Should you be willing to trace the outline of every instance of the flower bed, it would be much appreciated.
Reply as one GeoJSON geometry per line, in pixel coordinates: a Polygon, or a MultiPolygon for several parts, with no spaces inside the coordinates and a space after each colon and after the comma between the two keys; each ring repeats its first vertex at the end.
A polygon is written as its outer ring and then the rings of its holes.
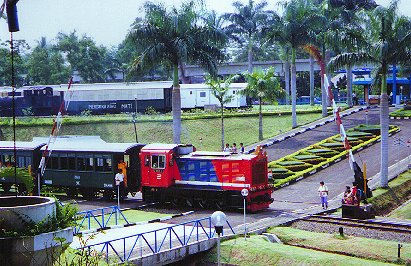
{"type": "MultiPolygon", "coordinates": [[[[339,161],[347,156],[348,152],[346,149],[341,150],[342,144],[335,141],[340,140],[340,135],[334,135],[315,144],[302,149],[294,153],[275,161],[269,163],[268,165],[272,172],[273,172],[271,181],[274,185],[274,188],[280,188],[317,172],[318,171],[327,167],[331,164],[339,161]]],[[[347,132],[348,138],[353,152],[362,149],[379,141],[380,137],[379,135],[375,135],[368,132],[360,131],[356,131],[359,127],[363,130],[375,130],[377,126],[359,126],[348,131],[347,132]]],[[[392,134],[400,131],[399,127],[395,126],[390,126],[389,131],[392,134]]]]}

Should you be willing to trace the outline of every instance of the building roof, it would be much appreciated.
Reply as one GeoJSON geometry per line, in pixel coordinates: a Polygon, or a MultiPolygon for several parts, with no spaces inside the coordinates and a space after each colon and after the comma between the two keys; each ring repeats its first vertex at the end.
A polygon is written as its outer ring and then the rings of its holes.
{"type": "MultiPolygon", "coordinates": [[[[368,78],[359,78],[354,80],[353,83],[355,85],[371,85],[372,83],[372,78],[366,77],[368,78]]],[[[410,80],[406,78],[397,77],[396,80],[396,84],[400,84],[406,85],[410,84],[410,80]]],[[[393,84],[393,79],[392,77],[388,77],[387,80],[387,84],[393,84]]]]}

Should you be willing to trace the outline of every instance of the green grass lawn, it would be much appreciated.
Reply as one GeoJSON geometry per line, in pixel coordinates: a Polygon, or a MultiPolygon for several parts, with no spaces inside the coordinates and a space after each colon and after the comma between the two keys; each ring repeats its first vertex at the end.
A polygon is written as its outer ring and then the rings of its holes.
{"type": "MultiPolygon", "coordinates": [[[[329,252],[340,252],[353,256],[393,263],[397,261],[397,246],[398,242],[394,241],[385,241],[373,239],[348,236],[348,237],[341,238],[338,233],[334,234],[321,233],[317,233],[300,230],[287,227],[276,227],[269,230],[269,232],[277,235],[283,242],[291,245],[295,245],[307,247],[329,252]]],[[[403,243],[403,248],[400,256],[409,263],[411,263],[411,243],[403,243]]]]}
{"type": "Polygon", "coordinates": [[[390,214],[388,217],[392,218],[401,219],[411,219],[411,202],[408,202],[406,205],[402,206],[390,214]]]}
{"type": "MultiPolygon", "coordinates": [[[[200,150],[220,150],[221,142],[221,120],[218,118],[208,119],[182,120],[182,143],[193,143],[200,150]]],[[[72,125],[70,124],[65,125],[63,120],[63,124],[60,131],[60,135],[97,135],[102,137],[105,141],[112,142],[135,142],[134,126],[131,122],[103,123],[96,123],[72,125]]],[[[258,142],[258,116],[239,118],[237,117],[224,119],[225,129],[225,141],[230,144],[243,142],[246,146],[258,142]]],[[[138,139],[140,143],[151,143],[155,142],[172,143],[172,122],[171,121],[161,121],[137,122],[137,129],[138,139]]],[[[263,117],[263,122],[264,138],[272,137],[291,129],[291,116],[289,115],[263,117]]],[[[48,137],[52,126],[34,126],[32,127],[17,127],[16,134],[19,141],[31,141],[33,137],[43,136],[48,137]]],[[[321,113],[312,113],[310,114],[301,114],[296,117],[299,125],[305,124],[320,119],[321,113]]],[[[7,140],[12,140],[12,131],[11,127],[4,127],[3,125],[2,130],[7,140]]]]}
{"type": "MultiPolygon", "coordinates": [[[[172,215],[170,214],[165,214],[161,213],[149,212],[137,210],[125,210],[127,211],[122,211],[122,213],[125,217],[129,223],[135,223],[153,220],[156,219],[172,215]]],[[[115,219],[115,214],[113,213],[109,220],[109,214],[105,214],[105,224],[108,220],[108,222],[105,226],[112,226],[116,224],[115,219]]],[[[90,218],[91,222],[90,227],[92,229],[97,229],[99,226],[97,222],[94,218],[90,218]]],[[[118,223],[119,225],[123,225],[127,223],[126,222],[123,217],[119,214],[118,223]]],[[[82,230],[87,229],[88,225],[88,220],[86,219],[82,225],[82,230]]],[[[103,217],[100,216],[96,217],[101,224],[102,222],[101,218],[103,217]]],[[[82,218],[82,216],[79,221],[77,222],[81,222],[82,218]]]]}
{"type": "MultiPolygon", "coordinates": [[[[257,236],[253,235],[245,241],[242,237],[222,242],[221,245],[221,262],[233,265],[252,265],[256,266],[275,265],[316,265],[320,266],[329,265],[371,265],[396,265],[374,260],[369,260],[330,253],[326,252],[287,245],[283,245],[270,242],[260,235],[257,236]]],[[[313,243],[327,245],[329,238],[325,238],[321,235],[319,238],[311,239],[310,235],[302,232],[295,233],[292,237],[305,244],[309,241],[313,243]]],[[[211,252],[207,253],[202,260],[204,262],[217,262],[216,247],[211,252]]],[[[277,233],[281,231],[291,237],[291,231],[280,228],[277,233]]],[[[356,252],[356,248],[343,248],[349,253],[356,252]]],[[[335,240],[341,242],[352,243],[352,240],[335,240]]],[[[368,246],[358,246],[362,249],[368,250],[368,246]]],[[[393,255],[397,254],[394,251],[393,255]]]]}

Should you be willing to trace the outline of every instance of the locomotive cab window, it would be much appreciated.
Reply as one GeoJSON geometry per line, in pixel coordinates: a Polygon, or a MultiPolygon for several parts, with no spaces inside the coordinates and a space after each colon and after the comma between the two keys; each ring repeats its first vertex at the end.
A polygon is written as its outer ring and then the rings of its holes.
{"type": "Polygon", "coordinates": [[[206,92],[200,92],[200,97],[206,97],[206,92]]]}
{"type": "Polygon", "coordinates": [[[152,155],[151,158],[151,167],[154,169],[164,169],[165,167],[165,155],[152,155]]]}

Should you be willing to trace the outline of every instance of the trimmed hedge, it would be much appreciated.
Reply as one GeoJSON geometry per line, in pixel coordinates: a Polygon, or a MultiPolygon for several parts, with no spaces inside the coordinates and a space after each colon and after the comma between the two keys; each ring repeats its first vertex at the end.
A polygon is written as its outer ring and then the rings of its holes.
{"type": "MultiPolygon", "coordinates": [[[[347,156],[348,152],[346,149],[341,152],[337,152],[329,149],[319,149],[322,144],[332,142],[336,139],[340,139],[340,135],[334,135],[315,144],[302,149],[294,153],[275,161],[269,162],[268,167],[279,168],[279,163],[287,161],[300,161],[312,166],[305,169],[298,170],[294,169],[293,174],[281,180],[274,180],[274,188],[278,188],[290,184],[290,183],[310,175],[321,169],[326,167],[337,160],[347,156]],[[315,155],[314,153],[308,151],[316,151],[315,155]],[[313,158],[311,159],[303,159],[305,158],[313,158]],[[317,161],[321,160],[321,162],[317,161]],[[321,158],[314,158],[319,157],[321,158]]],[[[359,149],[364,148],[370,144],[373,144],[381,137],[369,134],[374,137],[364,141],[351,137],[354,141],[350,143],[352,147],[352,151],[355,152],[359,149]],[[354,146],[354,142],[359,144],[354,146]]],[[[399,131],[399,127],[395,126],[390,126],[389,133],[394,133],[399,131]]],[[[368,133],[360,132],[351,132],[354,133],[360,133],[357,135],[369,137],[368,133]]],[[[301,164],[296,164],[296,166],[301,166],[301,164]]],[[[284,166],[282,167],[290,169],[284,166]]],[[[279,178],[282,175],[278,175],[279,178]]]]}

